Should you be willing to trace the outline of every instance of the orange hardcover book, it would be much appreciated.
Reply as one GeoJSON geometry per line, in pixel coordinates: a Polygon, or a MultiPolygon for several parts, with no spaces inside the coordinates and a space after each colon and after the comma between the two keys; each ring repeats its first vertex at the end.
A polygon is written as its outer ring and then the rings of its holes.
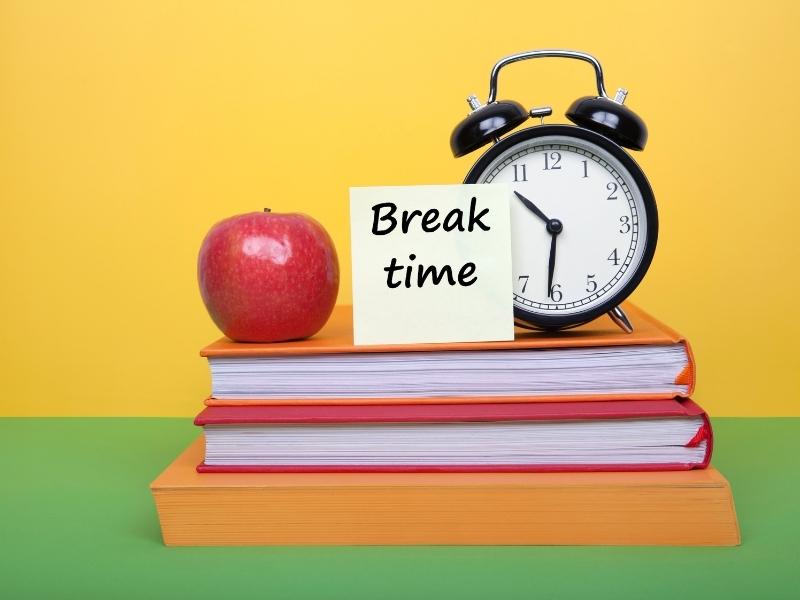
{"type": "Polygon", "coordinates": [[[204,348],[200,354],[209,360],[212,377],[212,394],[206,401],[207,405],[296,404],[377,404],[466,403],[642,399],[688,397],[694,390],[695,364],[689,344],[681,335],[630,303],[624,307],[635,329],[630,335],[623,332],[606,316],[576,329],[553,333],[517,330],[514,341],[433,344],[357,346],[353,344],[351,306],[337,306],[325,327],[311,339],[268,344],[239,343],[223,338],[204,348]]]}
{"type": "Polygon", "coordinates": [[[741,542],[729,483],[713,467],[703,470],[662,472],[504,473],[238,473],[198,474],[194,468],[203,458],[202,437],[190,445],[151,485],[165,544],[175,546],[252,545],[648,545],[731,546],[741,542]]]}

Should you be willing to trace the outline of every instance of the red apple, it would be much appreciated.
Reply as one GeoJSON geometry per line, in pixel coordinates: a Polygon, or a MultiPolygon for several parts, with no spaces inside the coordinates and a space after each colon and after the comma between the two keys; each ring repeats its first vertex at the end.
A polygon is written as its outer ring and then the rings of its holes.
{"type": "Polygon", "coordinates": [[[316,220],[304,214],[279,214],[265,211],[231,217],[214,225],[204,239],[198,256],[198,277],[201,295],[212,319],[227,337],[239,342],[275,342],[312,336],[325,324],[335,304],[339,283],[339,271],[337,255],[330,236],[316,220]]]}

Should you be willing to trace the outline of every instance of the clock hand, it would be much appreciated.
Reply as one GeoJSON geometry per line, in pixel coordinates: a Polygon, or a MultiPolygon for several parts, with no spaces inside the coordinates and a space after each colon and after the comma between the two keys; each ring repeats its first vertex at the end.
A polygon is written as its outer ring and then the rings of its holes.
{"type": "Polygon", "coordinates": [[[561,221],[557,219],[552,219],[547,221],[547,230],[551,235],[551,242],[548,266],[548,289],[547,296],[552,299],[553,291],[553,279],[556,257],[556,243],[558,235],[563,231],[563,225],[561,221]]]}
{"type": "Polygon", "coordinates": [[[548,224],[551,220],[537,207],[533,203],[518,192],[514,191],[515,194],[523,204],[527,208],[532,212],[539,218],[548,224]]]}
{"type": "Polygon", "coordinates": [[[563,231],[563,225],[561,221],[557,219],[550,219],[537,207],[528,199],[515,190],[515,194],[523,204],[527,208],[546,223],[546,228],[551,237],[551,243],[548,266],[548,281],[547,296],[552,298],[552,282],[555,268],[556,250],[556,242],[557,236],[563,231]]]}

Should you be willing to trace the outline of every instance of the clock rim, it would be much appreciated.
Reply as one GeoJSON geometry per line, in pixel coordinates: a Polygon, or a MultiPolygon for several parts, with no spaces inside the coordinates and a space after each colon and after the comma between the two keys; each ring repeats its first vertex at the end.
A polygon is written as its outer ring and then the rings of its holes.
{"type": "Polygon", "coordinates": [[[647,239],[643,253],[637,269],[625,285],[596,306],[586,311],[563,315],[549,315],[531,312],[517,306],[513,307],[515,320],[518,324],[546,330],[554,330],[573,327],[589,322],[606,313],[626,300],[637,287],[649,269],[656,249],[658,234],[658,212],[654,194],[647,178],[638,163],[623,149],[609,138],[590,130],[578,126],[562,124],[551,124],[529,127],[503,138],[484,152],[468,172],[463,183],[468,184],[475,184],[488,166],[501,154],[518,143],[545,136],[556,135],[575,138],[593,143],[605,150],[621,162],[631,175],[641,194],[647,223],[647,239]]]}

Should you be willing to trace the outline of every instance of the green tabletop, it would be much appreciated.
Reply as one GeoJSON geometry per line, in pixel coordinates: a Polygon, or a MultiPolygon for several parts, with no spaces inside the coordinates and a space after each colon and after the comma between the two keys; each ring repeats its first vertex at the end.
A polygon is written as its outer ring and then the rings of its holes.
{"type": "Polygon", "coordinates": [[[3,473],[0,501],[0,598],[229,598],[243,596],[265,598],[461,598],[769,598],[797,598],[800,594],[800,460],[800,419],[715,419],[716,445],[713,462],[732,483],[744,543],[738,548],[580,547],[302,547],[168,548],[163,546],[148,484],[197,433],[189,419],[107,418],[0,419],[0,467],[3,473]]]}

